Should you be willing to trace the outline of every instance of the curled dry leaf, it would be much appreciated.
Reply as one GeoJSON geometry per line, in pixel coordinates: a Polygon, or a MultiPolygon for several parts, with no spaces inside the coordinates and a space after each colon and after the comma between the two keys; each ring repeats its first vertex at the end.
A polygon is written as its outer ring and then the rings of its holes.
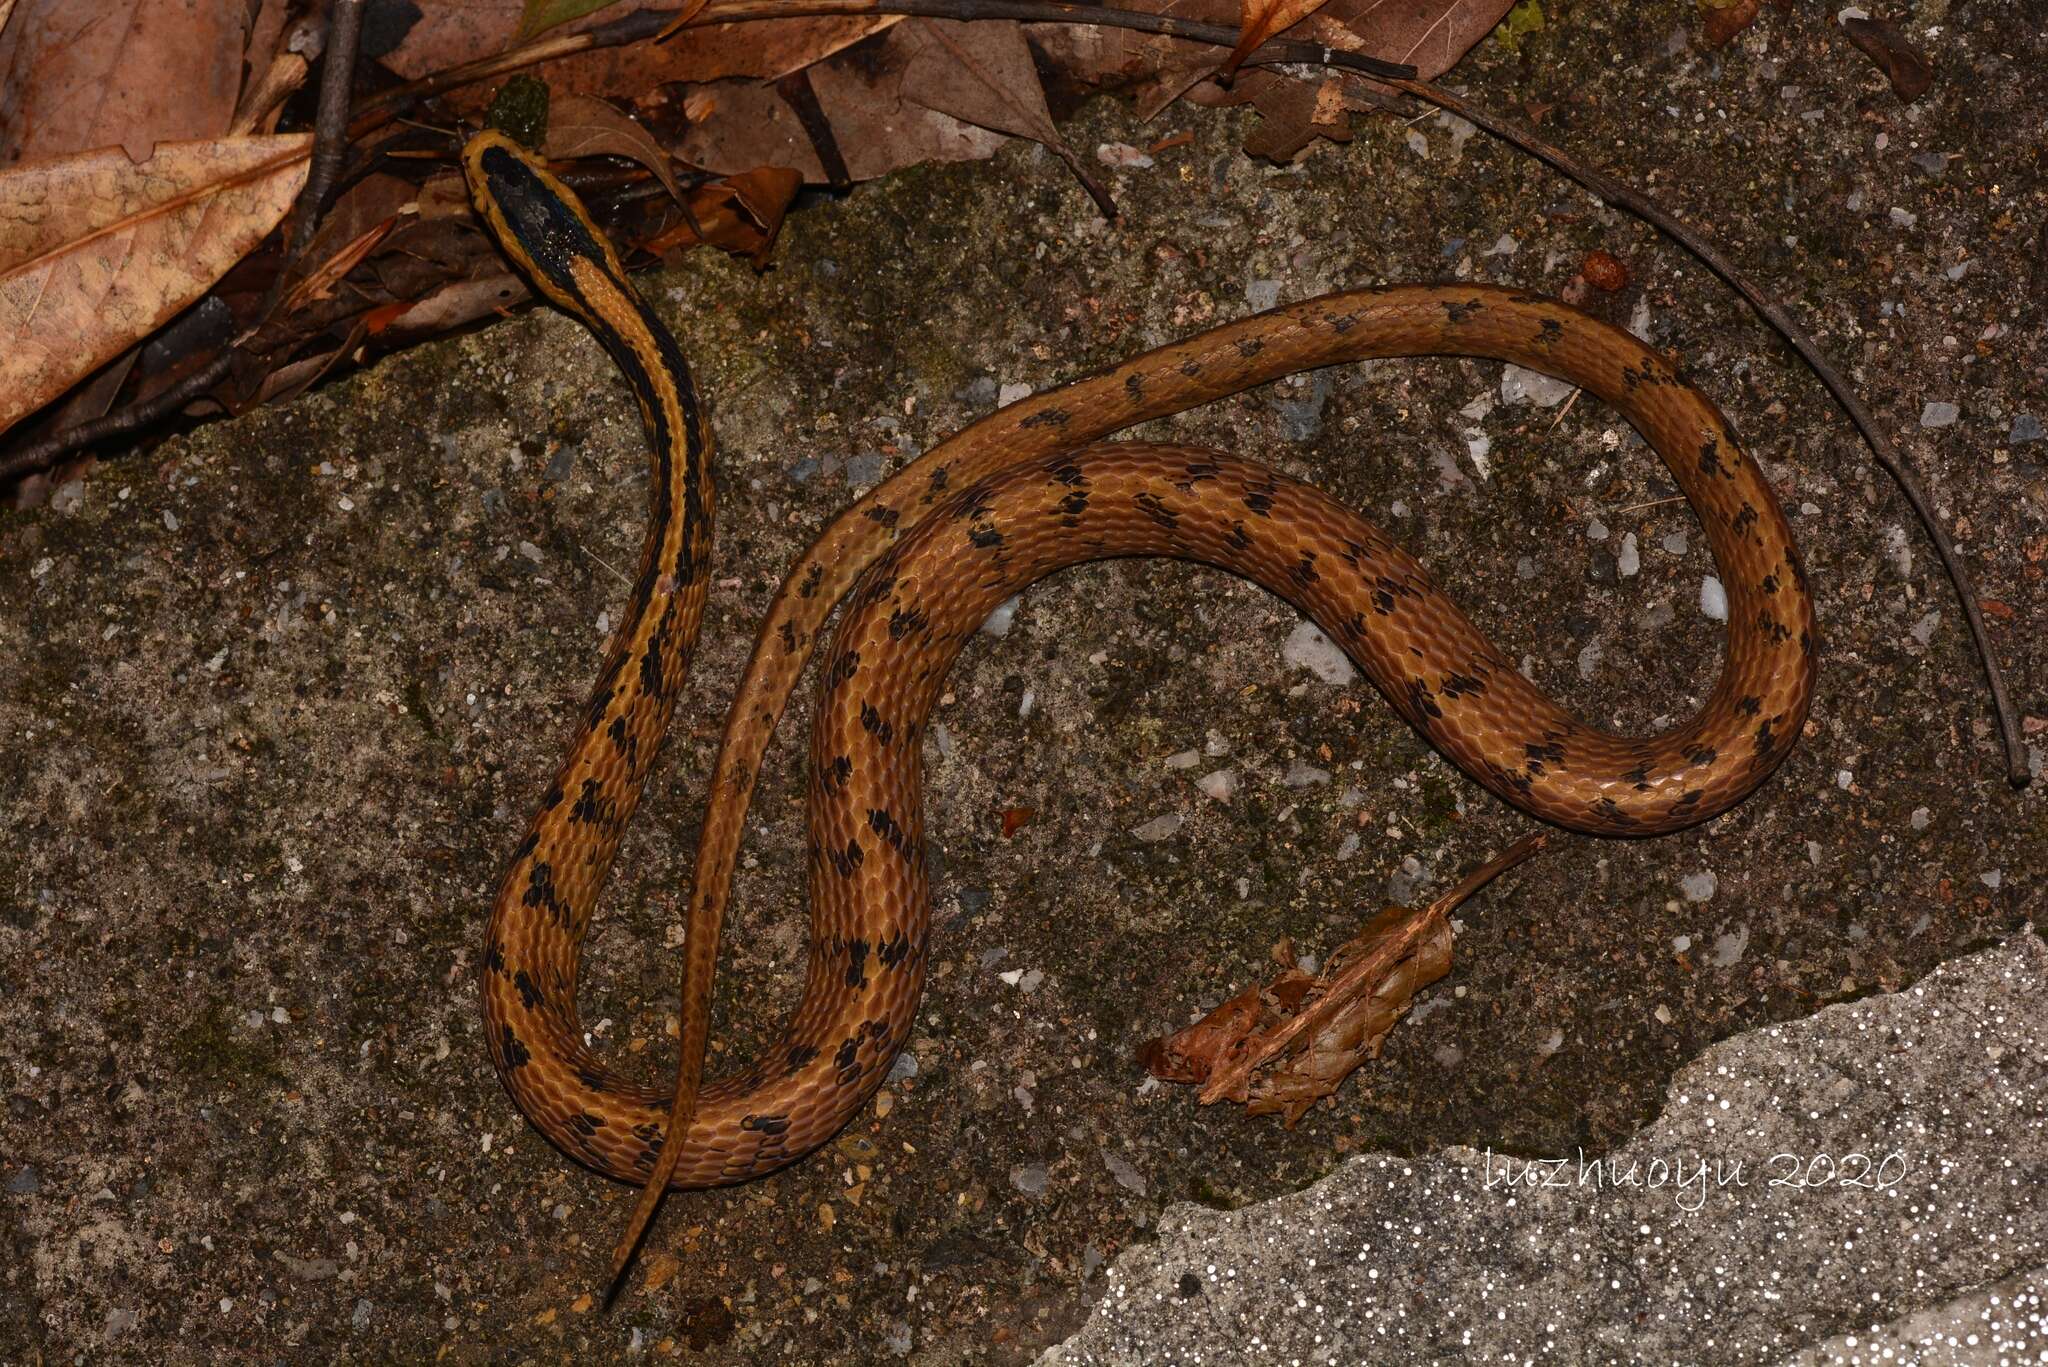
{"type": "Polygon", "coordinates": [[[573,93],[552,102],[545,152],[550,159],[567,160],[596,155],[616,156],[635,161],[656,176],[678,204],[685,202],[684,194],[674,176],[668,153],[640,124],[601,99],[573,93]]]}
{"type": "Polygon", "coordinates": [[[750,258],[757,267],[764,265],[788,207],[803,182],[798,172],[785,167],[763,167],[691,190],[686,205],[701,235],[687,221],[646,242],[646,249],[663,256],[702,243],[708,243],[750,258]]]}
{"type": "Polygon", "coordinates": [[[1161,1080],[1200,1086],[1203,1104],[1225,1099],[1244,1105],[1251,1116],[1279,1112],[1290,1129],[1315,1101],[1333,1094],[1347,1076],[1380,1051],[1382,1043],[1421,989],[1443,977],[1451,963],[1452,937],[1448,914],[1488,881],[1538,851],[1548,837],[1536,833],[1468,875],[1457,886],[1419,911],[1389,905],[1332,956],[1320,975],[1289,967],[1263,988],[1249,988],[1176,1035],[1150,1041],[1140,1051],[1139,1062],[1161,1080]],[[1256,1078],[1253,1073],[1269,1063],[1276,1065],[1256,1078]]]}
{"type": "Polygon", "coordinates": [[[1928,90],[1933,82],[1933,69],[1928,61],[1893,25],[1881,20],[1851,17],[1842,21],[1845,32],[1852,42],[1884,71],[1901,102],[1911,103],[1928,90]]]}
{"type": "Polygon", "coordinates": [[[0,430],[6,429],[184,309],[263,239],[286,213],[306,178],[311,137],[295,135],[165,144],[138,166],[114,147],[0,173],[0,430]]]}

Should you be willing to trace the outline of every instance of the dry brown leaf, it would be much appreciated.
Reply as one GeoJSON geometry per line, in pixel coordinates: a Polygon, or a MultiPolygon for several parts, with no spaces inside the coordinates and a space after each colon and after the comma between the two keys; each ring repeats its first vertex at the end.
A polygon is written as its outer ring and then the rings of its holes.
{"type": "Polygon", "coordinates": [[[687,221],[643,244],[649,251],[665,256],[703,242],[749,257],[758,268],[765,263],[788,206],[802,185],[800,173],[786,167],[763,167],[691,191],[686,205],[701,235],[687,221]]]}
{"type": "Polygon", "coordinates": [[[510,272],[473,279],[458,280],[432,292],[416,302],[391,305],[373,311],[369,316],[370,334],[397,341],[433,336],[499,313],[531,298],[530,289],[520,277],[510,272]]]}
{"type": "Polygon", "coordinates": [[[1760,11],[1760,0],[1697,0],[1703,19],[1703,35],[1707,45],[1713,48],[1724,46],[1754,22],[1760,11]]]}
{"type": "Polygon", "coordinates": [[[1912,103],[1931,87],[1934,77],[1931,64],[1894,26],[1881,20],[1851,17],[1842,21],[1845,32],[1852,42],[1884,71],[1901,102],[1912,103]]]}
{"type": "Polygon", "coordinates": [[[114,147],[0,173],[0,430],[4,430],[188,306],[269,233],[288,210],[306,177],[309,135],[169,143],[139,167],[114,147]]]}
{"type": "Polygon", "coordinates": [[[567,160],[596,155],[616,156],[635,161],[655,175],[679,204],[685,197],[674,176],[669,155],[641,125],[601,99],[573,94],[555,100],[551,109],[545,151],[550,159],[567,160]]]}
{"type": "MultiPolygon", "coordinates": [[[[1244,1105],[1251,1116],[1279,1112],[1290,1129],[1315,1101],[1333,1094],[1349,1074],[1379,1053],[1382,1043],[1421,989],[1443,977],[1450,967],[1453,936],[1447,915],[1489,880],[1538,851],[1548,838],[1540,833],[1523,839],[1461,880],[1457,886],[1420,910],[1388,906],[1332,956],[1319,975],[1289,967],[1263,988],[1246,989],[1185,1030],[1142,1046],[1138,1060],[1161,1081],[1202,1085],[1201,1102],[1227,1100],[1244,1105]]],[[[1281,956],[1283,964],[1292,961],[1291,947],[1281,956]]]]}
{"type": "Polygon", "coordinates": [[[1056,153],[1103,205],[1108,199],[1055,129],[1034,60],[1018,23],[1002,21],[974,22],[916,19],[899,26],[885,42],[905,64],[899,89],[903,100],[990,130],[1028,138],[1056,153]]]}
{"type": "Polygon", "coordinates": [[[1240,35],[1238,42],[1217,73],[1227,79],[1234,74],[1247,56],[1270,38],[1282,33],[1330,1],[1328,0],[1241,0],[1240,35]]]}
{"type": "Polygon", "coordinates": [[[116,143],[125,147],[131,161],[143,161],[158,142],[220,137],[228,131],[242,83],[243,60],[251,34],[251,7],[242,3],[192,3],[188,0],[24,0],[0,37],[0,165],[41,161],[116,143]]]}

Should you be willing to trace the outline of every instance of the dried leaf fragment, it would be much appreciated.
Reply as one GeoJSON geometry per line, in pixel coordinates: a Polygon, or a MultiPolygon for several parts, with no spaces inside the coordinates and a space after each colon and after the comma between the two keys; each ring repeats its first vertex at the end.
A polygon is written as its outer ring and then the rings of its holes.
{"type": "Polygon", "coordinates": [[[1755,21],[1760,11],[1760,0],[1697,0],[1704,23],[1703,35],[1708,46],[1715,49],[1724,46],[1755,21]]]}
{"type": "Polygon", "coordinates": [[[291,205],[306,177],[311,137],[290,135],[159,144],[152,158],[134,165],[119,148],[107,148],[0,173],[0,430],[4,430],[155,329],[198,298],[273,229],[291,205]]]}
{"type": "Polygon", "coordinates": [[[1452,962],[1449,913],[1493,877],[1528,858],[1545,844],[1546,835],[1527,837],[1462,880],[1456,887],[1421,910],[1387,906],[1333,956],[1318,976],[1290,966],[1263,988],[1253,987],[1223,1003],[1201,1021],[1169,1037],[1147,1042],[1138,1060],[1161,1081],[1203,1085],[1200,1101],[1230,1100],[1244,1105],[1251,1116],[1279,1112],[1290,1129],[1317,1100],[1332,1095],[1351,1072],[1378,1054],[1385,1039],[1421,989],[1443,977],[1452,962]],[[1270,1062],[1276,1065],[1260,1077],[1253,1074],[1270,1062]]]}
{"type": "Polygon", "coordinates": [[[1911,104],[1932,86],[1933,70],[1928,60],[1893,26],[1883,20],[1850,17],[1842,21],[1844,29],[1851,42],[1883,70],[1901,101],[1911,104]]]}
{"type": "Polygon", "coordinates": [[[803,183],[800,173],[785,167],[762,167],[692,190],[684,204],[695,223],[685,222],[647,241],[645,249],[663,256],[699,243],[716,245],[735,254],[748,256],[756,267],[764,266],[788,206],[803,183]]]}

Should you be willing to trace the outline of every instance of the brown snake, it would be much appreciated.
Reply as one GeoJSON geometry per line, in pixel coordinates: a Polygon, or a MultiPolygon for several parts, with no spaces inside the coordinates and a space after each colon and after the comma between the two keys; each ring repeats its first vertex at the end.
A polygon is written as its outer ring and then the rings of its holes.
{"type": "Polygon", "coordinates": [[[929,915],[920,781],[925,723],[953,659],[996,604],[1059,567],[1113,556],[1168,556],[1215,565],[1254,580],[1304,611],[1365,670],[1399,715],[1477,783],[1529,814],[1586,833],[1638,835],[1678,830],[1730,808],[1763,781],[1799,737],[1814,683],[1814,613],[1790,530],[1766,481],[1713,405],[1637,339],[1549,299],[1483,286],[1394,287],[1331,294],[1214,329],[998,411],[943,442],[838,516],[788,578],[770,608],[727,722],[705,817],[687,922],[679,1087],[673,1093],[616,1075],[584,1045],[575,999],[583,933],[664,734],[704,612],[711,541],[710,437],[679,354],[570,194],[507,141],[486,133],[464,154],[478,206],[545,293],[586,320],[625,370],[646,419],[657,465],[640,577],[566,761],[505,873],[490,919],[481,991],[491,1057],[520,1110],[567,1155],[658,1193],[737,1182],[783,1167],[824,1142],[875,1093],[905,1038],[924,981],[929,915]],[[1620,410],[1658,452],[1703,524],[1729,603],[1725,666],[1706,704],[1689,722],[1652,738],[1619,737],[1573,719],[1530,684],[1382,531],[1312,487],[1233,456],[1182,446],[1094,443],[1110,433],[1315,366],[1424,353],[1510,361],[1581,385],[1620,410]],[[853,593],[825,664],[811,748],[808,805],[809,961],[802,997],[780,1040],[740,1073],[699,1088],[720,922],[758,763],[828,614],[853,593]]]}

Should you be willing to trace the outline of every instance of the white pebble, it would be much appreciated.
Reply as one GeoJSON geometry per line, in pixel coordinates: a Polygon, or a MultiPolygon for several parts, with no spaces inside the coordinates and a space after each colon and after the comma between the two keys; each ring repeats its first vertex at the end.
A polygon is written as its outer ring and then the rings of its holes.
{"type": "Polygon", "coordinates": [[[1699,601],[1701,611],[1708,619],[1716,621],[1726,621],[1728,614],[1726,594],[1721,582],[1715,576],[1707,576],[1702,578],[1699,601]]]}
{"type": "Polygon", "coordinates": [[[1960,415],[1958,405],[1949,402],[1931,401],[1924,405],[1920,421],[1922,428],[1940,428],[1949,426],[1955,423],[1960,415]]]}
{"type": "Polygon", "coordinates": [[[1681,889],[1689,900],[1696,903],[1706,902],[1715,895],[1718,885],[1716,875],[1709,870],[1685,876],[1681,881],[1681,889]]]}
{"type": "Polygon", "coordinates": [[[1336,685],[1348,684],[1356,679],[1357,671],[1343,651],[1332,642],[1311,622],[1304,621],[1295,627],[1283,644],[1283,660],[1291,668],[1306,669],[1323,682],[1336,685]]]}
{"type": "Polygon", "coordinates": [[[1177,832],[1184,823],[1184,817],[1177,813],[1170,813],[1156,818],[1133,829],[1131,833],[1140,840],[1148,842],[1155,842],[1168,838],[1177,832]]]}
{"type": "Polygon", "coordinates": [[[1228,803],[1234,798],[1239,786],[1239,779],[1235,769],[1222,769],[1206,774],[1196,781],[1196,785],[1205,795],[1219,802],[1228,803]]]}
{"type": "Polygon", "coordinates": [[[1010,630],[1021,600],[1021,596],[1013,596],[997,606],[981,624],[980,631],[998,638],[1006,636],[1010,630]]]}
{"type": "Polygon", "coordinates": [[[1512,364],[1503,367],[1500,391],[1503,402],[1510,404],[1525,402],[1541,407],[1552,407],[1564,402],[1577,388],[1568,382],[1512,364]]]}
{"type": "Polygon", "coordinates": [[[1621,577],[1632,577],[1640,571],[1640,557],[1637,540],[1635,533],[1628,533],[1623,536],[1620,549],[1617,555],[1617,571],[1621,577]]]}

